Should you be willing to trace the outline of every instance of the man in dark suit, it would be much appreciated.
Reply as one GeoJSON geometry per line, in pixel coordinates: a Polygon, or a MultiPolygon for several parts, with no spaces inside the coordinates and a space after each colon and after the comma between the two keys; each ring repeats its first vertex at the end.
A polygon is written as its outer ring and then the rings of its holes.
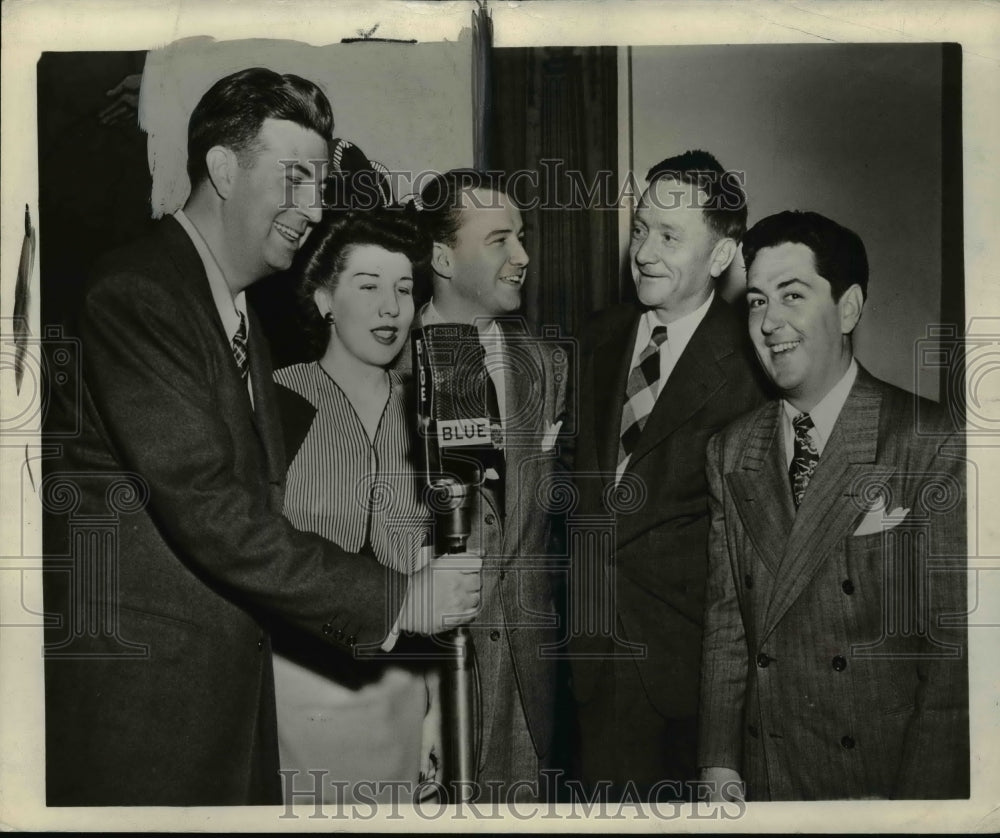
{"type": "Polygon", "coordinates": [[[313,83],[258,67],[221,79],[201,98],[189,122],[188,168],[193,189],[183,211],[161,222],[150,237],[107,257],[87,291],[79,320],[82,363],[82,402],[75,417],[81,431],[48,469],[41,492],[47,508],[45,603],[50,620],[46,646],[47,805],[197,805],[281,803],[270,644],[260,620],[278,617],[346,651],[390,645],[389,627],[428,632],[442,628],[442,613],[470,619],[478,597],[478,573],[446,572],[419,572],[410,581],[385,569],[369,556],[348,554],[318,536],[298,532],[281,517],[285,462],[268,353],[258,321],[244,303],[244,290],[261,277],[289,267],[299,246],[320,215],[318,190],[333,120],[328,100],[313,83]]]}
{"type": "Polygon", "coordinates": [[[707,457],[712,512],[701,706],[700,763],[720,800],[739,795],[742,780],[749,800],[967,797],[969,788],[968,697],[965,620],[966,576],[963,445],[944,409],[872,377],[853,357],[852,332],[862,315],[869,269],[864,246],[857,234],[816,213],[784,212],[761,220],[744,238],[750,335],[761,363],[782,397],[739,419],[712,440],[707,457]]]}
{"type": "MultiPolygon", "coordinates": [[[[470,627],[477,662],[480,746],[477,779],[482,800],[503,802],[539,798],[545,793],[539,771],[547,766],[553,739],[556,665],[543,651],[556,642],[556,621],[547,556],[550,520],[537,502],[538,489],[549,480],[555,460],[557,439],[566,409],[567,358],[545,342],[530,337],[517,313],[521,307],[528,257],[522,244],[523,226],[520,212],[497,179],[476,170],[453,170],[438,176],[421,190],[422,213],[433,239],[431,299],[416,315],[414,327],[445,323],[471,324],[478,328],[502,433],[502,454],[486,469],[471,518],[470,544],[483,550],[481,611],[470,627]]],[[[401,367],[408,370],[409,358],[402,359],[401,367]]]]}
{"type": "Polygon", "coordinates": [[[634,217],[629,254],[640,305],[619,305],[598,313],[582,333],[574,478],[578,501],[567,531],[572,562],[569,611],[573,689],[578,705],[580,774],[586,784],[611,783],[610,793],[670,798],[690,795],[684,783],[696,779],[696,735],[708,521],[704,450],[710,436],[763,399],[744,331],[737,316],[715,291],[715,283],[732,261],[747,215],[740,178],[704,151],[692,151],[654,165],[634,217]]]}

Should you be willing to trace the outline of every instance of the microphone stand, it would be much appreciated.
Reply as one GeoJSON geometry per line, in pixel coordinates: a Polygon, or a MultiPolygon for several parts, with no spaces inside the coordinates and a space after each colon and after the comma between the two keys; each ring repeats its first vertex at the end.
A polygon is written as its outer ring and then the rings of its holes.
{"type": "MultiPolygon", "coordinates": [[[[445,634],[452,653],[443,666],[441,685],[442,718],[450,721],[444,740],[443,787],[448,802],[457,803],[471,800],[476,774],[476,745],[474,709],[476,705],[473,680],[475,664],[473,643],[470,631],[463,626],[445,634]]],[[[439,542],[442,552],[452,554],[465,552],[470,533],[469,510],[471,499],[470,486],[447,474],[436,479],[430,485],[436,501],[439,542]]]]}

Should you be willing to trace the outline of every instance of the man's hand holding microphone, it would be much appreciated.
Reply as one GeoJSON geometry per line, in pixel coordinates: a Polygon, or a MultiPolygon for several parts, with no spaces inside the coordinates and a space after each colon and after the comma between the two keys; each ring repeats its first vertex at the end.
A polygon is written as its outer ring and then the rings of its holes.
{"type": "Polygon", "coordinates": [[[447,554],[423,562],[423,566],[412,575],[398,621],[398,628],[403,631],[427,635],[440,633],[470,623],[480,611],[481,572],[482,558],[481,551],[467,551],[459,553],[447,554]]]}

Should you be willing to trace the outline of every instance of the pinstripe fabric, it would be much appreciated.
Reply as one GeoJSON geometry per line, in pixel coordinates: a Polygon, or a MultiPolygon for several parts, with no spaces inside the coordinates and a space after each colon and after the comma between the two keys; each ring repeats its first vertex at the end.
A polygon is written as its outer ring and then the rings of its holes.
{"type": "MultiPolygon", "coordinates": [[[[391,393],[371,441],[346,395],[317,363],[294,365],[276,372],[275,380],[309,401],[318,411],[288,470],[284,514],[296,528],[316,532],[348,550],[359,551],[369,542],[377,560],[403,572],[410,572],[429,526],[410,456],[410,440],[401,380],[391,372],[391,393]]],[[[357,664],[336,658],[310,659],[296,645],[275,644],[274,671],[281,768],[299,771],[295,786],[312,787],[304,772],[324,769],[323,801],[357,802],[352,792],[358,782],[399,781],[417,782],[426,746],[422,741],[428,691],[423,669],[411,661],[399,662],[390,658],[357,664]],[[331,780],[347,783],[344,793],[332,793],[331,780]]],[[[375,799],[388,803],[382,788],[375,799]]]]}
{"type": "Polygon", "coordinates": [[[966,613],[966,522],[963,508],[965,479],[961,437],[952,436],[951,417],[937,406],[877,380],[860,368],[796,514],[786,474],[779,403],[773,402],[739,419],[710,441],[707,458],[712,520],[703,648],[699,765],[737,768],[747,785],[748,800],[796,800],[862,798],[926,799],[967,796],[969,768],[966,627],[945,616],[966,613]],[[888,531],[857,535],[858,527],[875,501],[874,491],[909,511],[904,521],[888,531]],[[933,500],[933,486],[949,486],[947,505],[933,500]]]}
{"type": "Polygon", "coordinates": [[[296,528],[317,533],[350,551],[359,551],[368,539],[378,560],[402,572],[412,572],[418,549],[423,544],[429,525],[428,513],[421,501],[418,477],[410,457],[410,434],[406,418],[402,384],[396,372],[391,372],[392,391],[372,442],[345,394],[317,363],[295,365],[275,372],[275,380],[308,400],[318,410],[314,421],[288,472],[283,513],[296,528]]]}

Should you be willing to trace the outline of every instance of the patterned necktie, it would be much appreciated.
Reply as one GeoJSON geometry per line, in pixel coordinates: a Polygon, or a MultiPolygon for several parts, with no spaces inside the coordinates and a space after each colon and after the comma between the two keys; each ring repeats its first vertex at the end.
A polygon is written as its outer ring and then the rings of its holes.
{"type": "Polygon", "coordinates": [[[814,426],[813,422],[808,413],[800,413],[792,419],[792,424],[794,433],[793,456],[789,469],[789,476],[796,509],[800,505],[810,479],[814,472],[819,460],[819,454],[815,444],[809,432],[814,426]]]}
{"type": "Polygon", "coordinates": [[[243,381],[247,382],[249,371],[249,365],[247,341],[247,328],[245,315],[240,311],[240,324],[232,339],[231,344],[232,351],[243,381]]]}
{"type": "Polygon", "coordinates": [[[660,369],[659,348],[667,339],[667,326],[658,325],[653,329],[649,344],[644,348],[630,373],[626,388],[626,399],[622,414],[618,463],[620,473],[622,463],[626,461],[634,451],[647,419],[652,410],[656,400],[660,369]]]}

